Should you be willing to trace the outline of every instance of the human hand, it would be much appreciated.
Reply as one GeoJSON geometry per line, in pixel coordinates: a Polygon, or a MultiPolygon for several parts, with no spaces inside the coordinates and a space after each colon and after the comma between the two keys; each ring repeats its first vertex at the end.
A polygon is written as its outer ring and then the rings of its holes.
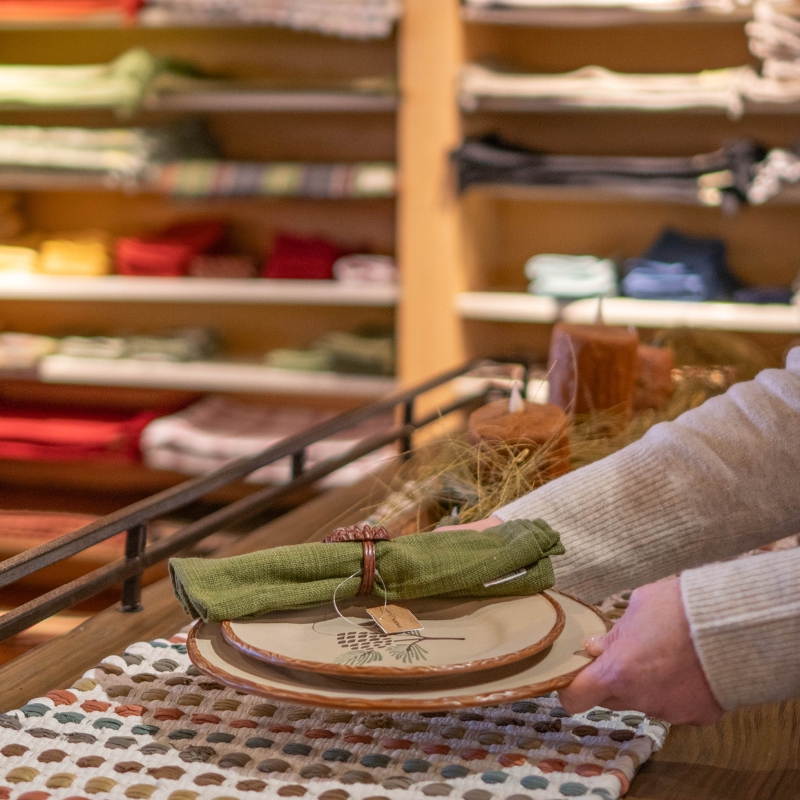
{"type": "Polygon", "coordinates": [[[607,635],[586,640],[582,645],[596,660],[582,671],[568,687],[559,692],[560,702],[569,713],[577,713],[598,705],[614,710],[636,710],[675,724],[709,725],[724,713],[712,693],[695,651],[682,601],[679,578],[674,577],[638,588],[632,594],[628,609],[607,635]]]}
{"type": "Polygon", "coordinates": [[[505,522],[498,517],[493,516],[486,519],[472,522],[473,523],[465,523],[454,525],[448,525],[439,527],[435,529],[436,532],[440,531],[455,530],[484,530],[488,528],[503,524],[505,522]]]}

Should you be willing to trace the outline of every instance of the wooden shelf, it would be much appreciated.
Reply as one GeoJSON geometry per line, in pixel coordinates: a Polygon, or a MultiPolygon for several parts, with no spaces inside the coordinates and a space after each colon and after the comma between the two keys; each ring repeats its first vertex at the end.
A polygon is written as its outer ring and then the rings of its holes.
{"type": "MultiPolygon", "coordinates": [[[[145,194],[162,194],[168,196],[174,196],[158,188],[158,168],[154,169],[152,178],[138,180],[133,177],[118,176],[103,172],[45,169],[23,169],[0,165],[0,190],[17,191],[106,191],[121,192],[132,195],[145,194]]],[[[325,202],[331,202],[394,199],[395,191],[387,191],[380,193],[366,194],[343,197],[323,197],[300,194],[264,194],[260,193],[244,194],[179,194],[181,198],[201,199],[250,198],[281,200],[313,200],[325,202]]]]}
{"type": "Polygon", "coordinates": [[[145,10],[138,13],[136,20],[131,22],[121,14],[112,12],[96,14],[84,17],[69,17],[34,20],[15,21],[6,19],[0,20],[0,30],[18,31],[25,30],[101,30],[156,29],[259,28],[284,28],[273,24],[255,21],[214,19],[203,16],[168,12],[156,9],[145,10]]]}
{"type": "MultiPolygon", "coordinates": [[[[717,203],[705,202],[700,198],[699,190],[694,190],[651,185],[609,184],[582,187],[578,186],[554,185],[528,186],[508,184],[475,184],[466,191],[479,193],[492,198],[535,202],[650,202],[712,207],[717,207],[717,203]]],[[[785,186],[780,193],[763,205],[800,205],[800,185],[797,186],[785,186]]]]}
{"type": "MultiPolygon", "coordinates": [[[[653,328],[689,327],[736,331],[779,333],[800,333],[800,305],[768,305],[716,302],[691,302],[640,300],[631,298],[603,298],[602,303],[602,318],[607,324],[653,328]]],[[[551,324],[559,319],[576,324],[593,324],[598,317],[598,300],[594,298],[566,302],[561,305],[554,299],[521,293],[491,292],[470,292],[457,295],[456,304],[461,318],[494,321],[551,324]]]]}
{"type": "MultiPolygon", "coordinates": [[[[608,324],[655,328],[667,328],[686,327],[749,332],[789,333],[800,333],[800,305],[761,305],[740,303],[663,301],[641,300],[630,298],[609,298],[602,301],[602,318],[608,324]]],[[[598,303],[596,299],[574,301],[564,308],[563,317],[565,321],[576,323],[592,323],[596,320],[598,303]]]]}
{"type": "MultiPolygon", "coordinates": [[[[228,90],[214,90],[179,93],[167,93],[145,101],[141,110],[194,113],[233,112],[257,112],[340,113],[344,112],[363,113],[395,113],[399,104],[399,98],[395,95],[337,91],[262,91],[232,88],[228,90]]],[[[96,110],[114,112],[112,107],[71,105],[61,106],[43,106],[20,103],[0,103],[0,111],[39,112],[48,112],[96,110]]]]}
{"type": "Polygon", "coordinates": [[[39,275],[0,276],[0,300],[49,300],[174,303],[253,304],[392,307],[397,304],[399,292],[397,285],[340,283],[336,281],[251,279],[153,278],[145,277],[111,276],[93,278],[83,277],[55,277],[39,275]]]}
{"type": "MultiPolygon", "coordinates": [[[[599,114],[628,114],[659,115],[668,114],[713,115],[724,116],[728,114],[727,110],[718,106],[696,106],[681,108],[650,108],[633,105],[627,106],[612,106],[600,104],[572,103],[547,98],[480,95],[461,93],[459,97],[459,106],[464,113],[541,113],[574,114],[578,113],[599,114]]],[[[743,112],[745,116],[782,114],[793,115],[800,113],[800,103],[794,102],[780,103],[745,101],[743,112]]]]}
{"type": "Polygon", "coordinates": [[[39,363],[38,377],[44,382],[72,384],[114,386],[127,386],[200,391],[217,391],[370,398],[385,396],[396,388],[395,378],[340,374],[327,372],[307,372],[277,369],[251,363],[209,362],[168,362],[128,359],[94,359],[55,355],[46,357],[39,363]]]}
{"type": "Polygon", "coordinates": [[[738,9],[732,12],[718,12],[707,9],[690,9],[674,11],[653,11],[616,7],[587,7],[563,5],[563,6],[532,8],[492,8],[462,7],[461,17],[466,22],[500,25],[564,28],[596,28],[656,24],[741,23],[752,19],[752,9],[738,9]]]}
{"type": "Polygon", "coordinates": [[[455,296],[456,307],[462,319],[493,321],[507,321],[551,324],[560,318],[560,305],[556,299],[529,294],[505,292],[466,292],[455,296]]]}
{"type": "Polygon", "coordinates": [[[189,112],[348,112],[389,113],[397,111],[399,103],[398,96],[352,92],[320,91],[253,91],[233,88],[227,91],[212,91],[166,94],[146,102],[143,108],[147,110],[189,112]]]}

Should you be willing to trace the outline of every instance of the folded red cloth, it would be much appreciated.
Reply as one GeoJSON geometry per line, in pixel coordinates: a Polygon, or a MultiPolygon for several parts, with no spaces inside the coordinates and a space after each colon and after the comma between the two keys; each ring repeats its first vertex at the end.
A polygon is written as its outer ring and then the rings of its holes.
{"type": "Polygon", "coordinates": [[[212,250],[220,244],[226,234],[226,224],[220,221],[204,221],[174,225],[156,234],[145,237],[126,237],[118,239],[115,246],[116,270],[119,274],[127,275],[173,277],[185,276],[194,257],[212,250]]]}
{"type": "Polygon", "coordinates": [[[142,4],[142,0],[0,0],[0,19],[20,21],[53,19],[69,17],[82,17],[105,13],[121,13],[133,18],[138,9],[142,4]]]}
{"type": "Polygon", "coordinates": [[[276,237],[272,252],[268,258],[263,277],[277,279],[306,279],[329,280],[333,279],[333,264],[344,252],[333,242],[323,238],[305,238],[284,234],[280,234],[276,237]]]}
{"type": "Polygon", "coordinates": [[[34,408],[0,403],[0,459],[64,461],[71,460],[98,460],[136,461],[140,457],[139,438],[144,426],[165,412],[150,411],[134,412],[123,410],[104,410],[51,406],[34,408]]]}

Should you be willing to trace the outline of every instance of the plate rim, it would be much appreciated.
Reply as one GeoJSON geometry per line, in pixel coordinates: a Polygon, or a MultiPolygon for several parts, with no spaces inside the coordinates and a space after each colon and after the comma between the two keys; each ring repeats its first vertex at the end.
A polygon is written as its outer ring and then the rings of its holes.
{"type": "MultiPolygon", "coordinates": [[[[297,659],[258,648],[245,642],[234,633],[228,620],[221,622],[222,636],[228,644],[252,658],[276,666],[289,669],[314,672],[339,677],[371,677],[393,679],[401,678],[434,677],[465,674],[497,668],[529,658],[551,646],[563,631],[566,621],[566,616],[560,604],[545,592],[539,592],[550,603],[556,612],[556,620],[550,631],[537,641],[520,650],[502,655],[454,664],[436,665],[420,665],[410,668],[394,666],[356,666],[297,659]]],[[[504,599],[500,598],[478,598],[483,599],[504,599]]]]}
{"type": "MultiPolygon", "coordinates": [[[[546,681],[488,693],[473,695],[454,695],[446,697],[414,700],[395,697],[384,700],[372,700],[352,695],[346,700],[318,695],[311,690],[299,691],[292,689],[281,689],[266,691],[256,683],[235,677],[211,664],[198,653],[196,642],[197,629],[201,626],[195,625],[190,631],[187,638],[187,650],[192,663],[208,676],[222,682],[231,688],[268,699],[311,707],[356,711],[396,712],[407,711],[446,711],[473,707],[497,705],[542,695],[567,687],[580,672],[593,662],[593,657],[585,666],[546,681]]],[[[566,592],[557,592],[594,611],[608,630],[614,625],[599,609],[566,592]]]]}

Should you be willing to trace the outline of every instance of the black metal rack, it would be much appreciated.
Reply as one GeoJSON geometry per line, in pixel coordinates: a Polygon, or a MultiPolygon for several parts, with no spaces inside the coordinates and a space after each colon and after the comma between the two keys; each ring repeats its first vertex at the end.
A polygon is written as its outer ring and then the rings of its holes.
{"type": "Polygon", "coordinates": [[[134,612],[141,609],[142,573],[149,567],[198,542],[228,525],[250,517],[293,491],[308,486],[343,466],[391,442],[399,443],[399,454],[409,454],[414,432],[449,414],[482,402],[489,390],[463,397],[420,417],[415,414],[416,398],[484,364],[498,361],[472,361],[412,388],[338,416],[288,438],[254,456],[241,458],[210,474],[192,479],[114,512],[87,525],[0,563],[0,587],[6,586],[123,532],[127,534],[124,557],[54,589],[0,616],[0,641],[5,639],[122,581],[121,605],[123,611],[134,612]],[[244,478],[256,470],[285,457],[291,457],[292,477],[288,482],[260,489],[180,528],[169,537],[148,545],[147,528],[152,520],[185,507],[213,491],[244,478]],[[314,443],[393,409],[401,421],[386,432],[369,437],[340,456],[328,459],[305,469],[305,450],[314,443]]]}

